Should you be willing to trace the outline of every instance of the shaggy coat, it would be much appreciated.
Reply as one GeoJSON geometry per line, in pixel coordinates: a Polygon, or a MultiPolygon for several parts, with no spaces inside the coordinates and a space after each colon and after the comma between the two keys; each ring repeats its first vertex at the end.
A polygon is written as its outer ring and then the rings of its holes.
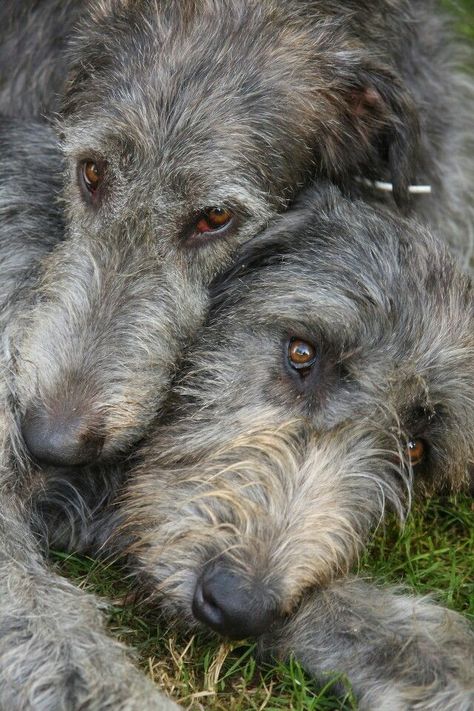
{"type": "MultiPolygon", "coordinates": [[[[39,123],[2,120],[0,124],[0,226],[2,238],[0,243],[1,299],[0,322],[1,333],[0,424],[1,451],[0,525],[0,708],[10,711],[72,711],[86,708],[90,711],[174,711],[177,705],[162,696],[157,688],[138,671],[121,645],[106,634],[101,609],[105,605],[47,568],[44,553],[32,531],[33,526],[43,531],[44,524],[32,515],[31,498],[42,490],[41,475],[36,469],[37,479],[18,476],[18,470],[11,468],[8,455],[15,443],[10,436],[16,425],[12,419],[15,391],[10,389],[11,382],[12,344],[8,329],[21,311],[34,308],[41,259],[47,260],[56,249],[62,249],[64,230],[62,205],[52,195],[61,188],[61,157],[54,134],[39,123]],[[53,165],[55,169],[48,182],[38,178],[50,172],[53,165]]],[[[20,442],[15,453],[20,461],[25,456],[20,442]]],[[[80,513],[86,517],[84,503],[80,513]]]]}
{"type": "Polygon", "coordinates": [[[265,634],[261,646],[285,655],[293,651],[315,674],[330,670],[347,673],[366,708],[467,709],[474,701],[472,658],[474,637],[466,621],[429,603],[378,591],[361,582],[332,582],[348,572],[388,509],[405,519],[413,495],[458,489],[468,484],[474,456],[474,315],[471,280],[459,271],[443,247],[419,225],[376,213],[363,202],[349,203],[334,188],[313,193],[241,253],[240,262],[217,289],[209,319],[187,356],[187,364],[174,386],[169,408],[141,452],[142,461],[132,473],[124,510],[125,534],[139,579],[177,623],[203,624],[221,634],[236,638],[265,634]],[[375,651],[384,648],[382,659],[375,651]]]}
{"type": "MultiPolygon", "coordinates": [[[[445,58],[453,46],[430,3],[352,0],[348,3],[238,0],[155,1],[108,0],[98,3],[52,1],[1,4],[0,26],[5,37],[0,63],[4,78],[0,106],[5,112],[60,111],[56,118],[63,156],[41,174],[55,193],[57,174],[64,171],[65,235],[60,245],[43,261],[34,294],[9,330],[12,426],[7,447],[18,456],[24,443],[27,455],[52,472],[50,478],[78,485],[77,466],[101,466],[92,480],[103,480],[103,469],[132,450],[159,411],[182,353],[207,314],[209,283],[231,264],[236,250],[288,207],[303,185],[327,175],[347,190],[395,209],[394,200],[360,182],[372,178],[390,180],[396,202],[434,224],[468,264],[471,246],[472,151],[467,148],[464,115],[470,115],[472,88],[445,58]],[[432,185],[432,196],[409,194],[412,182],[432,185]],[[26,31],[31,31],[31,54],[23,51],[26,31]],[[56,38],[58,19],[64,20],[64,37],[56,38]]],[[[29,457],[14,456],[10,465],[28,471],[29,457]]],[[[60,488],[50,498],[70,499],[60,488]]]]}

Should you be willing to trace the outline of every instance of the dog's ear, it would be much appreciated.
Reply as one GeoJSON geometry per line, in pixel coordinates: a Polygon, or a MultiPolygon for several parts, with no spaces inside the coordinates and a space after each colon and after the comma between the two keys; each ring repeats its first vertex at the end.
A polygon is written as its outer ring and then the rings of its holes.
{"type": "Polygon", "coordinates": [[[70,39],[66,51],[66,64],[68,70],[61,110],[62,117],[81,114],[81,107],[86,114],[89,97],[94,94],[89,89],[100,82],[103,74],[117,67],[117,58],[114,54],[113,44],[114,26],[126,26],[126,20],[121,16],[134,0],[97,0],[89,5],[82,14],[70,39]]]}
{"type": "Polygon", "coordinates": [[[374,67],[359,72],[359,86],[351,92],[350,101],[354,120],[359,122],[361,130],[369,132],[369,140],[375,140],[380,156],[387,161],[393,185],[393,194],[395,200],[400,206],[409,202],[409,184],[416,178],[419,156],[419,142],[420,132],[418,112],[409,94],[400,84],[397,78],[388,69],[374,67]]]}
{"type": "Polygon", "coordinates": [[[320,88],[331,103],[332,111],[336,110],[335,129],[322,126],[326,131],[326,149],[332,153],[324,158],[333,162],[338,156],[341,163],[349,164],[351,170],[366,170],[369,177],[377,177],[376,172],[388,168],[393,186],[394,199],[400,207],[409,203],[409,185],[417,175],[420,131],[418,113],[410,94],[390,68],[367,60],[357,52],[340,52],[334,57],[331,66],[333,72],[326,89],[320,88]],[[339,146],[333,145],[336,140],[341,141],[339,146]]]}

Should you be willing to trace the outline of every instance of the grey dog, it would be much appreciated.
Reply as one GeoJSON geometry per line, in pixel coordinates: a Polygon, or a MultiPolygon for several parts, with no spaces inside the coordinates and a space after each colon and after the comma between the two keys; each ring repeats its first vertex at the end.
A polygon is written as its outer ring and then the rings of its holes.
{"type": "MultiPolygon", "coordinates": [[[[430,4],[380,2],[320,3],[230,0],[189,2],[111,1],[98,3],[49,2],[3,3],[0,26],[6,37],[1,62],[3,81],[2,110],[11,111],[24,101],[24,112],[54,106],[55,91],[60,97],[58,124],[65,158],[65,239],[43,263],[33,302],[10,328],[12,415],[9,445],[17,468],[29,469],[29,458],[18,456],[22,447],[44,469],[64,470],[72,467],[107,464],[129,452],[156,416],[185,346],[206,315],[209,282],[231,262],[236,248],[261,230],[279,212],[287,208],[300,187],[323,174],[378,203],[379,195],[359,182],[376,178],[391,181],[397,203],[408,206],[410,182],[428,182],[434,195],[415,198],[418,215],[444,228],[445,237],[467,262],[470,254],[472,213],[470,192],[472,152],[467,149],[464,115],[470,111],[471,83],[462,80],[446,60],[446,35],[430,4]],[[65,37],[56,37],[57,17],[65,17],[65,37]],[[22,51],[28,27],[31,31],[31,54],[22,51]],[[37,86],[37,104],[29,88],[29,73],[37,86]],[[55,85],[66,76],[64,62],[69,68],[65,88],[55,85]],[[31,61],[38,72],[28,73],[31,61]]],[[[62,167],[61,158],[38,179],[52,183],[62,167]]]]}
{"type": "MultiPolygon", "coordinates": [[[[470,246],[467,158],[462,110],[455,105],[460,83],[448,64],[444,67],[443,33],[435,19],[412,23],[420,34],[413,39],[409,21],[417,19],[416,3],[381,4],[376,14],[370,7],[373,35],[366,32],[367,3],[333,4],[230,2],[164,3],[116,1],[100,3],[2,3],[1,28],[9,34],[2,46],[3,111],[14,111],[19,102],[26,113],[36,110],[38,100],[49,112],[57,83],[64,79],[64,56],[70,69],[66,89],[57,88],[62,151],[36,171],[36,179],[52,199],[64,170],[65,231],[54,250],[45,253],[30,285],[14,300],[16,313],[9,321],[4,340],[8,360],[4,455],[6,476],[15,490],[35,499],[38,529],[46,528],[50,539],[67,548],[87,547],[91,538],[89,509],[105,504],[118,480],[113,463],[143,437],[158,411],[184,349],[206,314],[209,282],[232,261],[235,250],[287,206],[304,183],[325,174],[357,193],[359,177],[391,179],[397,201],[407,205],[410,181],[431,182],[436,198],[416,201],[416,209],[437,223],[448,225],[449,241],[468,259],[470,246]],[[42,96],[29,91],[22,31],[31,27],[33,76],[42,96]],[[61,45],[54,30],[59,17],[73,23],[81,15],[81,23],[61,45]],[[403,57],[413,46],[425,59],[415,74],[403,57]],[[422,118],[424,138],[420,138],[417,106],[431,105],[422,118]]],[[[23,177],[19,159],[13,169],[20,185],[23,177]]],[[[469,106],[470,87],[467,83],[463,106],[469,106]]]]}
{"type": "MultiPolygon", "coordinates": [[[[0,111],[10,115],[60,115],[73,177],[84,160],[96,165],[107,199],[97,213],[126,219],[127,206],[141,204],[159,219],[152,226],[161,241],[186,236],[202,209],[214,205],[235,209],[240,218],[239,231],[251,221],[255,232],[275,210],[283,209],[301,185],[323,174],[357,191],[356,179],[393,180],[393,193],[398,203],[408,207],[410,181],[431,185],[432,194],[413,200],[412,208],[435,224],[467,263],[473,251],[472,146],[473,82],[458,70],[465,57],[452,36],[437,1],[352,0],[348,2],[281,0],[261,3],[256,0],[140,0],[107,0],[98,4],[87,0],[5,0],[0,9],[0,111]]],[[[370,200],[385,198],[375,191],[370,200]]]]}
{"type": "MultiPolygon", "coordinates": [[[[7,333],[9,325],[28,308],[34,308],[34,289],[40,276],[40,262],[62,247],[64,236],[63,208],[51,193],[59,193],[62,180],[57,142],[53,134],[40,124],[2,121],[0,125],[0,223],[1,227],[0,262],[2,277],[0,288],[0,320],[2,352],[0,382],[1,475],[0,498],[0,709],[7,711],[68,711],[87,708],[93,711],[171,711],[177,707],[161,695],[155,686],[140,674],[121,646],[106,635],[98,601],[49,570],[45,563],[43,550],[33,532],[32,510],[29,505],[31,496],[41,485],[33,479],[19,477],[6,458],[5,438],[12,429],[9,384],[12,378],[9,370],[11,341],[7,333]],[[41,176],[51,171],[52,167],[56,168],[49,181],[41,180],[41,176]]],[[[18,458],[26,456],[20,449],[18,458]]],[[[41,522],[36,528],[42,530],[41,522]]]]}
{"type": "Polygon", "coordinates": [[[289,205],[300,187],[325,174],[369,200],[395,206],[359,181],[376,177],[391,180],[397,202],[408,205],[410,180],[430,183],[434,194],[414,197],[416,213],[435,224],[467,264],[470,256],[472,217],[470,185],[474,152],[468,150],[465,118],[471,107],[472,82],[465,81],[446,59],[446,47],[456,53],[430,4],[380,2],[374,12],[373,3],[244,2],[240,0],[154,3],[111,0],[101,3],[44,1],[2,4],[0,20],[6,48],[0,58],[3,80],[2,110],[52,110],[55,95],[61,96],[59,122],[62,151],[37,177],[56,191],[58,174],[64,174],[65,234],[58,247],[41,262],[39,279],[8,328],[9,358],[9,431],[4,450],[11,467],[43,486],[48,481],[55,543],[76,548],[83,543],[83,509],[102,499],[108,488],[107,466],[130,452],[158,413],[186,345],[206,316],[209,283],[232,262],[234,251],[289,205]],[[56,525],[60,508],[67,509],[65,526],[56,525]],[[84,476],[77,468],[99,465],[99,470],[84,476]],[[22,52],[26,31],[31,39],[31,53],[22,52]],[[57,37],[58,18],[64,18],[64,36],[57,37]]]}
{"type": "Polygon", "coordinates": [[[396,201],[407,206],[410,181],[431,185],[432,195],[415,199],[413,208],[433,224],[443,226],[442,233],[467,263],[472,253],[472,146],[473,82],[458,69],[466,57],[452,37],[437,0],[389,0],[336,2],[332,0],[273,0],[263,3],[253,0],[109,0],[99,3],[83,0],[4,0],[0,9],[0,110],[4,115],[60,115],[74,181],[78,164],[87,160],[95,164],[104,186],[98,220],[104,213],[126,221],[130,205],[141,205],[158,219],[149,225],[158,239],[167,242],[188,235],[198,213],[214,205],[237,210],[240,230],[252,222],[254,233],[272,213],[285,207],[301,185],[323,174],[353,189],[356,178],[392,181],[396,201]]]}
{"type": "MultiPolygon", "coordinates": [[[[32,468],[28,476],[18,476],[19,471],[10,467],[11,444],[1,449],[5,459],[2,480],[2,591],[0,665],[0,706],[10,709],[71,709],[86,704],[88,708],[140,709],[165,707],[157,692],[141,678],[119,648],[103,634],[95,601],[48,571],[36,542],[31,534],[31,527],[42,531],[44,506],[55,502],[50,487],[51,472],[32,468]],[[107,669],[116,669],[118,674],[111,677],[107,669]]],[[[8,366],[12,344],[11,326],[26,311],[25,304],[35,307],[38,281],[42,279],[43,265],[65,249],[61,204],[45,200],[45,195],[50,193],[52,183],[37,182],[37,177],[44,168],[44,145],[48,146],[50,164],[57,159],[57,146],[46,128],[37,125],[36,143],[31,144],[31,130],[27,127],[4,127],[4,146],[9,146],[16,161],[8,160],[4,172],[0,172],[0,179],[4,185],[1,209],[3,228],[8,227],[8,240],[2,242],[2,263],[5,273],[10,274],[10,293],[3,292],[6,310],[4,348],[8,366]],[[26,155],[29,159],[23,167],[18,159],[26,155]]],[[[249,273],[239,266],[235,275],[237,294],[242,280],[255,271],[257,281],[261,266],[259,260],[267,255],[270,265],[284,264],[286,248],[289,259],[301,252],[301,262],[308,268],[308,257],[322,260],[325,248],[329,248],[327,264],[331,264],[331,256],[338,252],[330,237],[331,220],[340,213],[340,221],[333,225],[333,236],[341,228],[340,263],[347,257],[348,262],[345,274],[352,279],[350,255],[357,261],[357,269],[367,257],[367,282],[389,286],[393,268],[396,277],[395,242],[405,234],[407,224],[384,216],[376,218],[368,207],[361,205],[356,209],[336,195],[336,206],[319,199],[310,213],[304,213],[316,229],[321,228],[320,244],[315,240],[313,250],[306,243],[313,232],[302,232],[300,240],[294,233],[291,212],[285,219],[290,222],[291,232],[282,227],[282,234],[291,238],[285,247],[269,233],[257,239],[254,247],[241,257],[249,273]],[[371,257],[374,245],[368,239],[365,252],[357,240],[363,240],[367,230],[381,242],[371,257]]],[[[470,355],[464,355],[468,365],[463,368],[463,349],[456,350],[455,329],[463,331],[465,321],[461,307],[463,299],[469,313],[468,279],[457,273],[435,241],[425,236],[422,230],[410,224],[410,235],[416,236],[413,248],[420,242],[419,264],[407,258],[407,274],[400,284],[400,299],[404,297],[409,279],[418,284],[413,297],[420,296],[421,277],[424,273],[436,297],[446,281],[446,294],[452,298],[439,299],[439,325],[452,316],[452,346],[457,359],[446,364],[446,377],[465,379],[464,395],[469,403],[469,377],[470,355]]],[[[74,513],[84,525],[79,536],[68,533],[74,540],[74,545],[82,545],[87,548],[101,547],[106,538],[117,525],[117,510],[113,507],[106,510],[92,522],[87,514],[87,502],[74,513]]],[[[298,616],[289,617],[299,634],[293,635],[291,627],[287,638],[305,662],[309,655],[305,642],[312,629],[323,632],[325,619],[330,624],[330,616],[324,614],[326,597],[319,597],[306,613],[305,634],[298,625],[298,616]],[[314,628],[308,619],[314,616],[314,628]]],[[[79,468],[76,477],[85,479],[88,489],[102,497],[101,486],[111,497],[123,476],[115,467],[108,482],[104,472],[95,489],[94,473],[79,468]]],[[[421,620],[437,613],[435,609],[400,601],[387,593],[386,605],[396,612],[403,605],[421,620]]],[[[420,331],[412,333],[413,345],[428,358],[434,346],[424,336],[432,332],[420,325],[420,331]]],[[[186,425],[187,436],[203,447],[217,434],[217,422],[214,427],[199,433],[186,425]]],[[[4,435],[8,437],[12,427],[10,420],[14,407],[9,400],[16,394],[14,390],[5,394],[4,435]]],[[[289,286],[286,280],[275,306],[284,314],[294,300],[288,298],[289,286]],[[287,289],[286,301],[282,294],[287,289]]],[[[461,473],[466,450],[459,447],[460,440],[452,438],[453,466],[456,462],[461,473]]],[[[218,370],[201,371],[204,400],[210,394],[213,380],[218,370]]],[[[249,409],[247,423],[249,437],[254,428],[259,428],[260,415],[249,409]]],[[[334,592],[335,605],[347,584],[348,593],[362,583],[341,582],[334,592]]],[[[370,675],[371,666],[368,662],[359,666],[360,677],[373,682],[375,677],[370,675]]],[[[361,539],[367,533],[363,530],[364,512],[353,510],[354,525],[361,525],[361,539]]],[[[326,668],[314,653],[311,671],[316,674],[326,668]]],[[[261,320],[274,300],[260,299],[261,320]]],[[[289,269],[299,295],[299,279],[306,273],[289,269]]],[[[353,294],[354,284],[347,282],[347,300],[354,296],[356,304],[359,296],[353,294]]],[[[403,311],[400,304],[400,320],[409,322],[409,308],[403,311]]],[[[157,493],[155,489],[149,491],[149,504],[156,505],[157,493]]],[[[265,646],[278,645],[277,629],[265,646]]],[[[175,396],[170,409],[179,412],[182,406],[175,396]]],[[[407,356],[400,341],[400,359],[403,365],[407,356]]],[[[74,496],[62,503],[74,510],[74,496]]],[[[4,385],[9,387],[13,375],[7,371],[4,385]]],[[[440,447],[440,452],[447,452],[447,435],[440,447]]],[[[189,356],[199,366],[199,351],[189,356]]],[[[367,373],[367,378],[375,377],[376,364],[367,373]]],[[[333,562],[327,559],[327,580],[331,578],[330,567],[333,562]]],[[[176,503],[180,494],[179,476],[176,482],[176,503]]],[[[460,680],[461,674],[457,665],[452,676],[460,680]]],[[[469,445],[469,428],[465,428],[466,449],[469,445]]],[[[298,225],[303,216],[296,212],[294,218],[298,225]]],[[[343,569],[339,563],[332,573],[336,575],[343,569]]],[[[307,301],[302,300],[302,313],[306,314],[307,301]]],[[[155,453],[150,459],[150,468],[155,467],[155,453]]],[[[334,292],[334,305],[339,301],[340,293],[334,292]]],[[[168,605],[173,606],[174,594],[170,593],[168,605]]],[[[233,295],[230,291],[228,307],[232,308],[233,295]]],[[[68,469],[64,479],[71,482],[71,473],[68,469]]],[[[432,302],[426,294],[423,308],[432,302]]],[[[461,474],[452,477],[452,482],[463,479],[461,474]]],[[[275,653],[286,654],[280,644],[275,653]]],[[[387,337],[390,341],[390,319],[387,325],[387,337]]],[[[333,587],[324,593],[331,599],[333,587]]],[[[275,505],[277,509],[279,498],[275,490],[275,505]]],[[[20,449],[17,456],[21,459],[25,456],[20,449]]],[[[339,658],[339,664],[346,667],[344,659],[339,658]]],[[[449,664],[443,673],[450,675],[449,664]]],[[[468,334],[464,348],[469,349],[468,334]]],[[[329,642],[334,638],[329,635],[324,637],[329,642]]],[[[438,631],[430,627],[429,635],[438,631]]],[[[255,298],[264,291],[256,290],[255,298]]],[[[354,338],[358,334],[355,321],[354,338]]],[[[208,404],[216,401],[216,393],[208,404]]],[[[466,410],[466,422],[471,417],[466,410]]],[[[393,484],[387,483],[387,493],[393,484]]],[[[405,635],[411,632],[407,625],[405,635]]],[[[390,298],[395,296],[389,288],[390,298]]],[[[373,461],[374,472],[378,464],[373,461]]],[[[288,404],[282,400],[283,409],[288,404]]],[[[69,490],[64,482],[64,492],[69,490]]],[[[439,662],[442,669],[444,658],[439,662]]],[[[224,290],[230,289],[226,282],[224,290]]]]}
{"type": "Polygon", "coordinates": [[[458,489],[467,484],[474,456],[474,315],[471,279],[459,271],[441,245],[417,224],[378,214],[362,202],[351,204],[335,188],[310,195],[241,254],[241,262],[217,291],[209,319],[188,355],[189,362],[174,388],[168,415],[156,427],[131,478],[125,526],[141,583],[149,586],[171,618],[195,626],[199,622],[221,634],[235,638],[264,635],[263,650],[269,645],[278,653],[296,652],[313,673],[331,669],[349,674],[362,701],[370,708],[469,709],[474,702],[474,636],[465,620],[428,603],[381,592],[359,581],[334,583],[335,578],[349,572],[370,535],[389,509],[405,519],[413,494],[458,489]]]}

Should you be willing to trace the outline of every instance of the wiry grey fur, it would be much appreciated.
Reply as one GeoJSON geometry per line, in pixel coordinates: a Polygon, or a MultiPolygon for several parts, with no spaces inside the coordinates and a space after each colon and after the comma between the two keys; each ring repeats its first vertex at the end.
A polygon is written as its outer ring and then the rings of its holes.
{"type": "Polygon", "coordinates": [[[134,470],[125,507],[125,534],[132,537],[130,549],[140,580],[174,620],[195,626],[199,620],[218,632],[235,637],[266,634],[262,645],[284,655],[291,651],[315,674],[331,670],[347,673],[365,709],[469,709],[474,701],[474,636],[466,621],[429,603],[378,591],[360,582],[332,582],[350,570],[373,530],[389,508],[405,519],[413,494],[458,489],[467,484],[474,457],[474,344],[472,284],[434,238],[416,224],[378,214],[363,203],[350,204],[334,189],[321,195],[314,193],[243,251],[241,261],[218,291],[208,324],[203,328],[173,391],[168,411],[141,453],[143,462],[134,470]],[[304,379],[288,364],[288,343],[293,336],[313,343],[318,357],[304,379]],[[406,446],[414,437],[424,440],[425,460],[413,469],[407,461],[406,446]]]}
{"type": "MultiPolygon", "coordinates": [[[[61,5],[67,37],[52,43],[55,0],[40,3],[4,4],[2,28],[11,50],[4,58],[4,111],[30,110],[35,92],[27,91],[29,71],[20,49],[25,23],[36,29],[32,50],[39,75],[37,110],[47,109],[57,87],[60,114],[57,119],[65,159],[38,177],[54,188],[59,173],[64,172],[65,235],[58,248],[42,261],[36,284],[8,328],[10,430],[7,443],[12,468],[41,488],[48,486],[43,514],[57,544],[73,547],[87,545],[86,511],[108,496],[110,464],[129,452],[143,436],[159,410],[184,348],[206,316],[209,283],[232,262],[234,251],[289,205],[302,185],[325,174],[358,193],[357,176],[392,179],[398,203],[407,206],[410,181],[433,183],[433,198],[416,197],[413,208],[423,217],[446,227],[442,236],[469,259],[471,213],[464,186],[470,186],[470,152],[465,147],[464,113],[470,110],[470,84],[466,82],[461,104],[454,104],[461,78],[445,60],[446,33],[429,5],[381,0],[375,8],[362,0],[346,3],[281,1],[199,0],[195,2],[111,0],[61,5]],[[193,228],[203,209],[223,205],[235,214],[230,229],[207,238],[197,237],[193,228]],[[95,203],[80,182],[85,160],[104,164],[103,190],[95,203]],[[24,454],[24,439],[29,446],[39,430],[55,456],[42,458],[43,470],[39,473],[24,454]],[[438,171],[439,163],[445,161],[444,145],[457,168],[438,171]],[[76,438],[83,450],[70,456],[67,441],[76,438]],[[100,468],[83,474],[69,468],[80,463],[100,468]],[[65,525],[58,525],[57,505],[66,511],[65,525]],[[59,73],[55,67],[66,60],[70,71],[59,73]],[[64,91],[56,84],[68,76],[64,91]]],[[[379,203],[379,195],[365,191],[365,198],[379,203]]]]}
{"type": "Polygon", "coordinates": [[[11,498],[3,488],[0,497],[0,708],[5,711],[69,711],[84,709],[91,711],[177,711],[178,707],[159,692],[156,686],[137,670],[123,646],[106,635],[98,600],[47,569],[44,559],[30,530],[30,522],[11,502],[11,498]]]}
{"type": "Polygon", "coordinates": [[[298,609],[282,625],[263,637],[259,643],[260,653],[286,659],[291,655],[296,657],[308,672],[323,682],[336,670],[344,673],[351,683],[360,710],[395,711],[471,711],[474,705],[474,683],[473,664],[474,632],[460,615],[440,607],[427,598],[414,597],[395,590],[383,589],[361,580],[346,578],[332,583],[326,588],[305,595],[298,609]]]}
{"type": "MultiPolygon", "coordinates": [[[[470,182],[470,152],[465,147],[464,109],[456,104],[461,79],[445,61],[444,35],[427,4],[421,12],[415,2],[348,3],[166,2],[44,2],[4,3],[0,9],[2,83],[0,105],[5,113],[60,112],[57,120],[65,163],[58,152],[50,165],[40,165],[35,175],[52,206],[59,179],[64,180],[65,229],[60,215],[53,216],[54,230],[38,269],[29,272],[22,292],[9,302],[3,342],[7,359],[4,457],[5,476],[21,499],[34,498],[34,527],[65,548],[88,548],[96,535],[104,537],[108,531],[95,516],[106,506],[121,478],[113,464],[144,436],[161,406],[184,348],[206,315],[209,282],[232,262],[235,250],[289,205],[301,186],[325,174],[357,194],[356,176],[392,179],[398,204],[407,206],[409,181],[431,182],[436,187],[433,199],[417,198],[414,209],[444,229],[445,239],[469,261],[471,211],[465,190],[470,182]],[[53,427],[79,423],[81,439],[93,443],[94,453],[89,470],[71,469],[66,457],[63,467],[33,466],[22,441],[32,422],[50,418],[53,427]],[[224,236],[200,241],[193,238],[192,225],[202,208],[222,205],[235,211],[232,229],[224,236]],[[78,183],[78,169],[87,159],[106,163],[106,190],[99,204],[91,205],[78,183]],[[24,52],[25,32],[33,27],[32,53],[24,52]],[[64,18],[67,36],[56,42],[55,28],[64,18]],[[63,88],[65,58],[69,68],[67,86],[63,88]]],[[[471,85],[466,81],[462,105],[469,113],[471,85]]],[[[378,202],[379,196],[367,192],[366,198],[378,202]]]]}
{"type": "MultiPolygon", "coordinates": [[[[7,711],[70,711],[81,709],[93,711],[171,711],[177,707],[162,696],[154,685],[139,673],[123,647],[105,634],[99,601],[49,570],[44,559],[44,552],[32,532],[31,495],[39,483],[20,478],[5,455],[10,450],[6,443],[11,429],[8,386],[12,375],[4,371],[8,365],[9,339],[3,338],[0,385],[1,482],[0,487],[0,709],[7,711]]],[[[30,304],[41,258],[47,259],[53,248],[61,249],[64,236],[62,210],[57,195],[61,181],[61,156],[52,132],[40,124],[1,120],[0,125],[0,230],[0,267],[2,272],[0,321],[2,334],[15,319],[18,310],[30,304]],[[45,173],[51,176],[47,182],[41,178],[45,173]]]]}
{"type": "MultiPolygon", "coordinates": [[[[269,2],[234,0],[103,0],[93,3],[85,0],[6,0],[0,9],[0,110],[10,115],[53,114],[59,111],[65,120],[66,147],[72,161],[79,155],[98,154],[111,161],[111,177],[117,190],[134,180],[143,205],[154,207],[168,236],[179,226],[178,213],[184,222],[204,196],[240,202],[256,230],[271,212],[283,209],[301,185],[321,174],[352,187],[357,176],[393,180],[397,201],[406,205],[409,182],[432,185],[432,195],[413,199],[412,208],[437,228],[468,265],[473,249],[473,152],[471,118],[474,111],[473,81],[460,67],[469,59],[452,37],[438,0],[352,0],[343,3],[332,0],[273,0],[269,2]],[[221,160],[227,169],[225,184],[218,176],[221,160]],[[137,183],[135,162],[143,155],[139,171],[143,181],[137,183]]],[[[386,199],[375,191],[366,192],[369,200],[386,199]]]]}

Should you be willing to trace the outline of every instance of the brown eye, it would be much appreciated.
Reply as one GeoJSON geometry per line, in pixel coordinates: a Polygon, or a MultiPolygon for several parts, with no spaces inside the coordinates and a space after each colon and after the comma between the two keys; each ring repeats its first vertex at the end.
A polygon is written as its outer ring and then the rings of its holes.
{"type": "Polygon", "coordinates": [[[294,369],[302,371],[311,367],[314,363],[316,359],[316,350],[313,345],[301,339],[295,338],[290,340],[288,347],[288,358],[290,366],[294,369]]]}
{"type": "Polygon", "coordinates": [[[233,213],[229,210],[225,208],[214,207],[206,210],[202,213],[196,224],[196,231],[201,234],[208,232],[214,232],[222,229],[229,225],[233,217],[233,213]]]}
{"type": "Polygon", "coordinates": [[[91,161],[87,161],[82,164],[82,173],[83,181],[86,187],[89,192],[93,193],[97,190],[100,185],[101,180],[103,171],[101,166],[97,162],[91,161]]]}
{"type": "Polygon", "coordinates": [[[416,466],[423,460],[425,452],[425,446],[423,440],[419,439],[412,439],[407,444],[406,451],[406,455],[412,467],[416,466]]]}

